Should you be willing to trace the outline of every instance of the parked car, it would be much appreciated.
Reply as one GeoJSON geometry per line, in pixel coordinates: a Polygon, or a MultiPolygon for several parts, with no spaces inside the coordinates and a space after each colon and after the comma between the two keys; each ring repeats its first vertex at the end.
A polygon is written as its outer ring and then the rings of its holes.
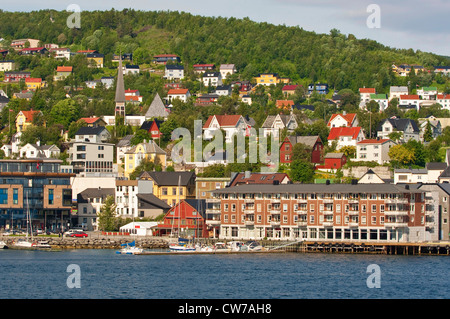
{"type": "Polygon", "coordinates": [[[79,237],[83,238],[84,237],[88,237],[88,234],[84,232],[78,231],[73,233],[72,233],[68,236],[73,237],[79,237]]]}

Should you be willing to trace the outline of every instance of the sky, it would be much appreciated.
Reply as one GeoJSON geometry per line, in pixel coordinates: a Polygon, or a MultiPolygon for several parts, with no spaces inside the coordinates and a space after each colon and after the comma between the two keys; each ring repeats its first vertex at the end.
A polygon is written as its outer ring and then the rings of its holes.
{"type": "Polygon", "coordinates": [[[243,18],[247,17],[256,22],[266,22],[278,25],[295,26],[318,33],[328,33],[332,29],[337,29],[344,34],[352,34],[359,39],[371,39],[393,48],[405,48],[435,53],[441,55],[450,56],[450,0],[301,0],[229,0],[225,1],[189,0],[132,0],[128,1],[118,0],[101,1],[89,0],[70,0],[66,2],[59,0],[46,0],[42,1],[26,0],[17,1],[5,0],[1,7],[5,11],[28,11],[46,9],[66,10],[70,4],[77,4],[82,11],[102,10],[130,8],[146,11],[157,11],[164,10],[189,12],[195,15],[243,18]]]}

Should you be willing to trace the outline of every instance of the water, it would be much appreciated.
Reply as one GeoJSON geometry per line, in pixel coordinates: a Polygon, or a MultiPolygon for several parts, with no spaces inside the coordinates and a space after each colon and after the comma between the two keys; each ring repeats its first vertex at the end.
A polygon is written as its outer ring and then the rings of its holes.
{"type": "Polygon", "coordinates": [[[422,299],[450,299],[449,256],[403,256],[302,253],[240,255],[166,255],[147,256],[117,255],[114,250],[70,250],[59,252],[0,250],[0,280],[1,284],[0,299],[203,299],[422,299]],[[381,287],[370,289],[367,285],[367,267],[372,264],[379,265],[381,272],[381,287]],[[80,277],[81,288],[68,288],[67,281],[72,272],[67,272],[67,267],[73,263],[80,267],[80,277]]]}

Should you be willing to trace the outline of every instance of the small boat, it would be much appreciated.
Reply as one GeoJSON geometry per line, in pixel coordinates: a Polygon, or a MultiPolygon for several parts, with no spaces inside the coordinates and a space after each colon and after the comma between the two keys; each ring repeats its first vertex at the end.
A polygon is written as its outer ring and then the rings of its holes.
{"type": "Polygon", "coordinates": [[[8,247],[6,243],[7,242],[1,241],[0,242],[0,249],[7,249],[8,247]]]}
{"type": "Polygon", "coordinates": [[[249,241],[244,244],[248,251],[261,251],[263,249],[262,245],[261,245],[256,241],[249,241]]]}
{"type": "Polygon", "coordinates": [[[115,253],[118,254],[124,254],[133,255],[137,254],[142,253],[144,249],[139,247],[136,247],[135,242],[134,240],[133,242],[124,244],[120,244],[123,248],[115,253]]]}
{"type": "Polygon", "coordinates": [[[182,238],[178,238],[178,243],[170,245],[169,248],[170,251],[175,252],[189,252],[196,251],[196,247],[192,245],[189,244],[189,240],[187,239],[182,238]]]}

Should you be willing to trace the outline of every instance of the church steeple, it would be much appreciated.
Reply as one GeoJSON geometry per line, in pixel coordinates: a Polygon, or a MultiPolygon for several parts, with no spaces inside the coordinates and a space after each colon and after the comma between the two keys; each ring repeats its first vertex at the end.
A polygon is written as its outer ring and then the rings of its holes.
{"type": "Polygon", "coordinates": [[[125,118],[125,108],[126,102],[125,93],[125,89],[123,77],[123,73],[122,60],[121,53],[119,59],[118,74],[116,83],[115,104],[115,116],[121,116],[125,118]]]}

